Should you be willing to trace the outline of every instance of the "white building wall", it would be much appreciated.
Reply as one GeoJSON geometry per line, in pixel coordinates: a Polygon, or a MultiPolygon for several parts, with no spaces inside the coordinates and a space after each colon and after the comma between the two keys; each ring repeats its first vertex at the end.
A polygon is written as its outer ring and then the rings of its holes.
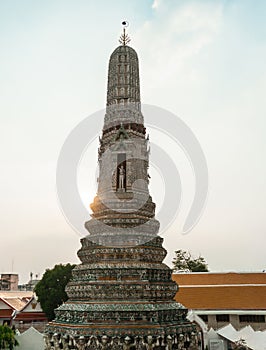
{"type": "Polygon", "coordinates": [[[17,336],[16,337],[20,345],[15,348],[17,350],[44,350],[44,342],[43,335],[34,328],[32,327],[28,329],[28,330],[21,334],[17,336]]]}

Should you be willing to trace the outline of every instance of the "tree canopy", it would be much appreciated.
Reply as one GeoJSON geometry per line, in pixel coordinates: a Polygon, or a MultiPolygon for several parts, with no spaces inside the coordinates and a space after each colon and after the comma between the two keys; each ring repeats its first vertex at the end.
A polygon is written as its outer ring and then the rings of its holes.
{"type": "Polygon", "coordinates": [[[50,320],[54,319],[55,315],[54,310],[58,307],[65,301],[68,299],[65,288],[72,276],[72,269],[76,266],[69,264],[63,265],[64,264],[55,265],[53,269],[47,269],[44,274],[40,282],[39,281],[35,288],[35,292],[41,305],[41,306],[47,317],[49,321],[50,320]]]}
{"type": "Polygon", "coordinates": [[[0,325],[0,349],[8,349],[12,350],[15,346],[19,345],[18,342],[15,337],[15,333],[10,327],[5,324],[4,325],[0,325]]]}
{"type": "Polygon", "coordinates": [[[175,272],[180,271],[201,272],[207,272],[209,271],[208,266],[204,258],[200,255],[196,258],[193,257],[190,252],[189,252],[182,250],[178,250],[176,251],[175,252],[175,256],[172,262],[173,266],[173,271],[175,272]]]}

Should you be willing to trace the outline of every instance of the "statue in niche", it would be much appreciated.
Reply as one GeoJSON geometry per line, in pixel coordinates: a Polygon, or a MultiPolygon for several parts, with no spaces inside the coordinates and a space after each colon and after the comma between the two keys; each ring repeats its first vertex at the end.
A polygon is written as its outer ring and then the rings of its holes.
{"type": "Polygon", "coordinates": [[[119,188],[120,190],[124,190],[125,188],[125,170],[123,165],[122,164],[119,168],[119,188]]]}

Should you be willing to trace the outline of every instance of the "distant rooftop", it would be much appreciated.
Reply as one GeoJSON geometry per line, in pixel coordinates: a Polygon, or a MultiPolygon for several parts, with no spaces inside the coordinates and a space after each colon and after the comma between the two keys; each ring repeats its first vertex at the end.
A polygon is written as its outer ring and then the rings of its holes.
{"type": "Polygon", "coordinates": [[[175,298],[179,302],[190,309],[199,310],[266,310],[266,273],[234,273],[231,272],[227,273],[181,273],[172,275],[173,280],[177,282],[179,286],[179,290],[175,298]]]}

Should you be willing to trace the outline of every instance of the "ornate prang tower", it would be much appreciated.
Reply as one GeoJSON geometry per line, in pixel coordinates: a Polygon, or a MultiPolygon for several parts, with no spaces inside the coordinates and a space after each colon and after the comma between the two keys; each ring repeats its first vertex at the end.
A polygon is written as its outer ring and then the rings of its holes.
{"type": "Polygon", "coordinates": [[[171,269],[162,262],[166,255],[166,251],[162,246],[163,239],[157,235],[160,223],[155,219],[155,206],[149,193],[148,185],[149,179],[148,171],[149,157],[148,140],[141,111],[138,58],[135,50],[128,46],[129,39],[124,26],[119,45],[110,56],[108,76],[107,104],[103,130],[98,154],[99,168],[98,191],[91,208],[93,212],[92,217],[85,225],[90,234],[81,240],[82,248],[77,252],[81,262],[73,271],[73,278],[66,288],[69,299],[55,311],[56,317],[54,321],[49,323],[46,329],[46,349],[79,349],[85,350],[106,349],[111,350],[198,349],[198,336],[193,325],[186,319],[187,311],[183,306],[173,300],[178,288],[171,278],[171,269]]]}

